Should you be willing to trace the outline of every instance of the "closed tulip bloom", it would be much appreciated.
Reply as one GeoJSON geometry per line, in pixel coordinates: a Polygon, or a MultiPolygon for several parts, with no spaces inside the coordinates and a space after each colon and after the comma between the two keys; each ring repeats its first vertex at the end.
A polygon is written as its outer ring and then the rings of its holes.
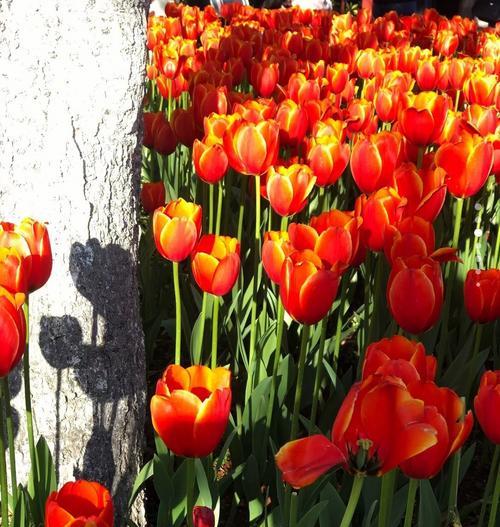
{"type": "Polygon", "coordinates": [[[230,371],[222,367],[211,369],[205,366],[192,366],[186,369],[177,365],[169,365],[157,383],[155,395],[151,398],[151,412],[153,427],[165,444],[175,455],[189,457],[204,457],[212,453],[219,443],[227,426],[231,406],[230,371]]]}
{"type": "Polygon", "coordinates": [[[465,97],[468,103],[473,104],[478,104],[482,106],[491,106],[495,104],[495,99],[498,89],[498,79],[496,75],[489,75],[477,70],[465,81],[463,89],[465,97]]]}
{"type": "Polygon", "coordinates": [[[465,404],[453,390],[443,387],[439,387],[432,381],[418,381],[409,384],[408,389],[413,397],[425,402],[424,419],[437,430],[437,443],[423,452],[403,462],[399,468],[409,477],[419,479],[428,479],[437,475],[445,463],[465,442],[469,436],[473,426],[473,418],[471,410],[465,414],[465,404]]]}
{"type": "Polygon", "coordinates": [[[191,256],[191,269],[196,282],[201,289],[205,292],[220,296],[227,294],[233,287],[237,279],[240,269],[240,245],[237,239],[226,236],[221,236],[212,234],[208,234],[201,237],[191,256]]]}
{"type": "Polygon", "coordinates": [[[211,508],[204,506],[193,506],[193,527],[215,527],[215,517],[214,512],[211,508]]]}
{"type": "Polygon", "coordinates": [[[189,109],[178,108],[173,112],[171,120],[171,125],[178,142],[189,148],[192,146],[194,141],[198,134],[194,118],[194,111],[192,107],[187,108],[189,109]]]}
{"type": "Polygon", "coordinates": [[[177,146],[177,138],[169,122],[163,113],[161,113],[155,120],[153,127],[153,149],[160,154],[167,156],[174,152],[177,146]]]}
{"type": "Polygon", "coordinates": [[[276,213],[281,216],[289,216],[298,213],[305,207],[309,195],[314,187],[316,180],[312,170],[307,165],[293,164],[287,167],[283,166],[270,167],[266,174],[266,179],[265,196],[269,201],[271,206],[276,213]]]}
{"type": "Polygon", "coordinates": [[[156,209],[153,216],[153,233],[156,247],[160,254],[165,258],[174,262],[179,262],[187,258],[194,248],[201,232],[202,207],[194,203],[186,202],[184,199],[180,198],[169,203],[164,207],[156,209]]]}
{"type": "Polygon", "coordinates": [[[342,143],[335,139],[333,135],[327,138],[323,137],[311,140],[307,158],[308,162],[316,177],[316,184],[320,187],[325,187],[334,184],[341,176],[348,164],[350,152],[348,143],[342,143]]]}
{"type": "Polygon", "coordinates": [[[475,194],[481,189],[490,173],[493,165],[494,151],[493,145],[485,139],[478,135],[473,135],[463,131],[460,141],[454,144],[446,144],[441,146],[436,153],[435,158],[436,165],[444,170],[447,176],[445,182],[450,193],[456,197],[462,198],[471,196],[475,194]]]}
{"type": "Polygon", "coordinates": [[[350,133],[362,132],[369,126],[374,114],[374,108],[373,103],[364,99],[353,99],[349,104],[346,111],[347,115],[347,127],[350,133]]]}
{"type": "Polygon", "coordinates": [[[341,93],[344,89],[349,78],[349,73],[346,65],[341,63],[335,63],[332,65],[327,67],[326,71],[326,75],[331,91],[335,94],[341,93]]]}
{"type": "Polygon", "coordinates": [[[455,90],[462,90],[464,85],[465,80],[469,77],[473,66],[473,61],[466,59],[459,58],[455,58],[450,60],[448,67],[449,78],[450,86],[455,90]]]}
{"type": "Polygon", "coordinates": [[[483,432],[492,443],[500,445],[500,370],[494,371],[486,371],[481,378],[479,389],[474,401],[474,410],[479,423],[483,432]]]}
{"type": "Polygon", "coordinates": [[[277,63],[271,63],[267,61],[261,62],[254,61],[252,65],[250,75],[251,83],[257,94],[262,97],[267,97],[271,96],[275,89],[279,78],[279,67],[277,63]]]}
{"type": "Polygon", "coordinates": [[[472,269],[468,271],[464,285],[464,301],[467,312],[470,318],[477,323],[486,323],[493,322],[500,319],[500,269],[488,269],[486,270],[472,269]]]}
{"type": "Polygon", "coordinates": [[[495,108],[486,108],[477,104],[471,104],[462,114],[463,119],[468,125],[473,127],[474,131],[484,137],[488,136],[490,134],[494,134],[500,123],[497,117],[497,112],[495,108]]]}
{"type": "Polygon", "coordinates": [[[164,183],[161,181],[157,182],[146,182],[142,184],[140,195],[141,203],[145,212],[150,213],[165,204],[166,194],[164,183]]]}
{"type": "Polygon", "coordinates": [[[228,159],[223,146],[216,141],[210,140],[210,136],[202,141],[195,139],[192,152],[194,168],[197,174],[203,182],[214,184],[221,180],[227,172],[228,166],[228,159]]]}
{"type": "Polygon", "coordinates": [[[262,263],[265,271],[271,281],[277,284],[280,282],[281,274],[281,270],[286,257],[295,250],[290,242],[288,232],[284,231],[269,231],[264,234],[262,250],[262,263]]]}
{"type": "Polygon", "coordinates": [[[403,96],[398,89],[382,88],[376,92],[374,100],[375,109],[378,117],[381,121],[391,123],[397,119],[398,113],[402,105],[403,96]]]}
{"type": "Polygon", "coordinates": [[[3,287],[12,293],[20,293],[27,294],[28,281],[30,266],[30,260],[22,258],[19,254],[16,249],[0,247],[0,287],[3,287]]]}
{"type": "Polygon", "coordinates": [[[438,67],[439,61],[434,58],[432,59],[427,59],[420,61],[417,70],[415,74],[415,78],[418,86],[422,91],[430,91],[435,89],[437,83],[438,77],[438,67]]]}
{"type": "Polygon", "coordinates": [[[303,324],[315,324],[324,318],[330,309],[336,296],[339,284],[339,277],[338,273],[326,268],[320,258],[313,252],[309,250],[292,252],[286,259],[282,267],[280,283],[280,295],[284,308],[293,319],[303,324]]]}
{"type": "Polygon", "coordinates": [[[154,140],[154,130],[155,122],[158,117],[162,112],[143,112],[143,121],[144,125],[143,134],[143,145],[151,150],[153,148],[154,140]]]}
{"type": "Polygon", "coordinates": [[[363,223],[362,226],[363,238],[366,245],[371,251],[380,251],[384,249],[385,233],[387,226],[397,223],[401,219],[406,200],[400,197],[396,191],[390,187],[384,187],[369,196],[364,205],[362,212],[363,223]]]}
{"type": "Polygon", "coordinates": [[[446,57],[452,56],[455,52],[457,48],[459,43],[459,39],[458,34],[451,30],[443,30],[445,29],[437,31],[437,37],[434,42],[434,49],[437,53],[446,57]]]}
{"type": "Polygon", "coordinates": [[[367,379],[371,374],[390,375],[401,378],[406,384],[418,380],[434,380],[437,367],[437,361],[435,357],[430,355],[426,355],[425,349],[422,343],[411,340],[399,335],[388,338],[384,338],[379,341],[374,342],[367,347],[363,364],[362,379],[367,379]]]}
{"type": "Polygon", "coordinates": [[[84,480],[65,483],[59,491],[50,493],[45,505],[45,527],[114,527],[114,515],[112,499],[108,490],[98,483],[84,480]]]}
{"type": "Polygon", "coordinates": [[[426,220],[417,216],[410,216],[403,219],[395,225],[388,226],[385,233],[384,249],[385,255],[391,266],[397,258],[406,258],[415,255],[428,256],[433,253],[435,246],[435,233],[432,224],[426,220]]]}
{"type": "Polygon", "coordinates": [[[284,144],[291,145],[297,145],[303,140],[308,128],[309,124],[307,111],[292,100],[290,99],[285,99],[278,106],[275,118],[279,125],[280,129],[280,138],[284,144]]]}
{"type": "Polygon", "coordinates": [[[351,170],[355,182],[362,192],[367,193],[373,192],[383,187],[394,186],[394,173],[399,157],[401,141],[400,135],[396,133],[383,131],[358,140],[353,147],[351,159],[351,170]]]}
{"type": "Polygon", "coordinates": [[[24,312],[22,307],[25,297],[23,293],[12,294],[2,287],[0,287],[0,377],[7,376],[20,360],[25,350],[26,336],[26,324],[24,312]]]}
{"type": "Polygon", "coordinates": [[[435,142],[441,134],[446,120],[446,116],[449,108],[449,101],[447,97],[438,94],[434,92],[424,92],[419,93],[410,100],[410,105],[401,111],[399,118],[400,130],[407,139],[416,146],[423,147],[429,145],[435,142]]]}
{"type": "Polygon", "coordinates": [[[430,257],[422,257],[417,255],[405,259],[397,258],[390,273],[387,285],[387,301],[391,315],[402,328],[410,333],[417,334],[428,330],[436,323],[439,317],[443,302],[443,281],[441,269],[439,263],[430,257]],[[407,301],[411,297],[411,303],[407,301]]]}
{"type": "Polygon", "coordinates": [[[241,120],[235,122],[228,127],[224,136],[224,146],[231,167],[242,174],[259,176],[268,170],[268,168],[276,163],[279,145],[279,126],[277,122],[273,120],[262,121],[256,124],[241,120]]]}

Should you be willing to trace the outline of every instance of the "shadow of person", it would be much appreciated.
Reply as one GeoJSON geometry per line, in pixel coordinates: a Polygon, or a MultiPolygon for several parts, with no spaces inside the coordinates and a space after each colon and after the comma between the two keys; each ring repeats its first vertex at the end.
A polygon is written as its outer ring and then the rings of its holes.
{"type": "Polygon", "coordinates": [[[88,310],[80,319],[86,322],[84,332],[79,320],[73,316],[67,315],[60,317],[42,317],[39,341],[42,353],[49,364],[57,370],[56,406],[55,463],[59,470],[61,444],[60,429],[61,422],[60,405],[63,392],[61,370],[70,368],[80,389],[92,402],[92,428],[90,438],[85,446],[82,463],[74,471],[74,477],[98,481],[109,488],[118,498],[117,508],[123,511],[127,498],[124,489],[130,485],[137,460],[137,451],[133,447],[141,444],[143,421],[143,416],[140,412],[130,419],[128,412],[142,410],[145,386],[144,360],[140,360],[137,352],[130,353],[131,348],[141,335],[138,317],[138,306],[130,291],[130,277],[136,272],[130,254],[117,245],[111,244],[103,248],[97,240],[91,239],[86,244],[74,243],[71,249],[69,269],[76,288],[91,304],[90,317],[88,310]],[[132,448],[125,448],[125,441],[132,448]]]}

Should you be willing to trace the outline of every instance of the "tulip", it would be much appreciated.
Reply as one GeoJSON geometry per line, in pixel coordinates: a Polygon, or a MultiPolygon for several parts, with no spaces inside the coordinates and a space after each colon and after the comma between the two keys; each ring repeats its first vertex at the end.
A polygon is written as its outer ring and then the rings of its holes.
{"type": "Polygon", "coordinates": [[[266,172],[270,166],[275,164],[278,156],[279,140],[279,126],[277,122],[273,120],[262,121],[256,124],[240,120],[230,124],[224,136],[224,146],[231,167],[242,174],[259,176],[266,172]]]}
{"type": "Polygon", "coordinates": [[[404,96],[398,89],[382,88],[376,92],[374,101],[375,109],[378,117],[381,121],[391,123],[396,120],[400,109],[403,103],[404,96]]]}
{"type": "Polygon", "coordinates": [[[416,255],[405,259],[397,258],[390,273],[387,285],[387,301],[391,315],[404,330],[414,334],[422,333],[434,325],[438,320],[443,302],[443,279],[439,263],[431,258],[416,255]],[[409,297],[413,300],[408,302],[409,297]]]}
{"type": "Polygon", "coordinates": [[[197,134],[196,125],[194,119],[194,111],[192,107],[187,108],[189,109],[178,108],[172,113],[171,124],[173,130],[178,142],[189,148],[192,146],[197,134]]]}
{"type": "Polygon", "coordinates": [[[98,483],[84,480],[65,483],[59,491],[50,493],[45,505],[45,527],[114,527],[114,515],[112,499],[108,490],[98,483]]]}
{"type": "Polygon", "coordinates": [[[316,184],[321,187],[332,185],[338,180],[346,168],[349,161],[349,154],[350,152],[349,145],[336,140],[334,136],[313,138],[310,143],[307,160],[316,177],[316,184]]]}
{"type": "Polygon", "coordinates": [[[161,181],[157,182],[147,182],[143,183],[141,188],[140,197],[143,208],[145,212],[150,213],[159,207],[163,206],[165,203],[166,193],[164,183],[161,181]]]}
{"type": "Polygon", "coordinates": [[[347,127],[350,133],[362,132],[366,130],[373,118],[374,112],[373,103],[364,99],[353,99],[349,104],[347,110],[347,127]]]}
{"type": "Polygon", "coordinates": [[[331,91],[335,94],[341,93],[344,89],[349,78],[349,73],[346,65],[341,63],[335,63],[332,65],[327,67],[326,74],[330,87],[331,91]]]}
{"type": "Polygon", "coordinates": [[[187,202],[184,199],[180,198],[169,203],[164,207],[160,207],[155,210],[153,217],[153,232],[155,244],[160,254],[165,258],[174,262],[179,262],[187,258],[194,248],[200,235],[201,229],[202,211],[201,206],[196,204],[187,202]]]}
{"type": "Polygon", "coordinates": [[[256,124],[263,120],[272,119],[276,112],[276,102],[272,99],[265,99],[261,98],[257,100],[253,99],[245,100],[241,102],[235,102],[233,106],[233,114],[226,117],[234,120],[241,118],[246,121],[251,122],[256,124]]]}
{"type": "Polygon", "coordinates": [[[282,166],[270,167],[266,174],[265,196],[269,201],[271,206],[276,213],[281,216],[289,216],[298,213],[306,206],[308,197],[314,186],[316,179],[311,169],[306,165],[293,164],[288,167],[282,166]]]}
{"type": "Polygon", "coordinates": [[[437,33],[437,37],[434,43],[434,49],[437,53],[446,57],[452,56],[455,52],[458,46],[459,42],[459,38],[457,34],[453,31],[449,30],[439,30],[437,33]]]}
{"type": "Polygon", "coordinates": [[[362,377],[363,380],[374,374],[389,375],[401,378],[407,385],[412,381],[422,380],[427,381],[433,381],[435,377],[437,366],[437,362],[435,357],[426,355],[423,344],[415,341],[410,340],[402,336],[396,335],[389,338],[385,338],[371,344],[367,347],[363,364],[362,377]]]}
{"type": "Polygon", "coordinates": [[[151,150],[153,148],[154,140],[154,131],[155,123],[158,118],[161,114],[161,112],[144,112],[143,115],[144,130],[143,131],[143,145],[151,150]]]}
{"type": "Polygon", "coordinates": [[[392,265],[397,258],[406,258],[414,255],[427,256],[433,253],[435,245],[435,233],[432,224],[424,219],[417,216],[410,216],[403,219],[395,225],[388,226],[385,233],[384,250],[388,262],[392,265]]]}
{"type": "Polygon", "coordinates": [[[289,234],[285,231],[269,231],[264,234],[262,250],[262,261],[263,267],[270,280],[277,284],[280,282],[282,266],[287,256],[295,250],[289,240],[289,234]]]}
{"type": "Polygon", "coordinates": [[[158,381],[155,394],[151,400],[151,412],[153,427],[165,444],[175,455],[190,457],[203,457],[212,453],[219,443],[227,426],[231,404],[230,374],[229,370],[220,367],[213,369],[203,366],[192,366],[186,369],[177,365],[169,365],[163,374],[162,378],[158,381]]]}
{"type": "Polygon", "coordinates": [[[486,371],[481,378],[478,392],[474,400],[474,410],[479,423],[483,432],[493,444],[500,445],[500,370],[494,371],[486,371]]]}
{"type": "Polygon", "coordinates": [[[437,443],[421,453],[404,461],[401,465],[401,470],[409,477],[419,479],[428,479],[434,477],[442,468],[445,462],[462,446],[469,436],[473,426],[473,417],[470,410],[463,419],[465,405],[455,392],[448,388],[440,388],[433,381],[416,381],[409,384],[408,388],[412,396],[424,402],[425,406],[425,420],[437,430],[437,443]]]}
{"type": "Polygon", "coordinates": [[[434,59],[427,59],[420,61],[419,65],[415,74],[415,78],[418,85],[421,91],[430,91],[435,89],[438,79],[438,68],[439,60],[432,58],[434,59]]]}
{"type": "Polygon", "coordinates": [[[464,301],[467,312],[470,318],[477,323],[488,323],[500,319],[500,269],[490,269],[484,270],[472,269],[468,271],[464,285],[464,301]]]}
{"type": "Polygon", "coordinates": [[[385,232],[388,226],[394,224],[401,219],[406,200],[400,197],[396,191],[390,187],[383,187],[368,197],[362,211],[362,216],[363,220],[362,229],[364,241],[366,245],[370,250],[377,251],[383,250],[385,237],[385,232]]]}
{"type": "Polygon", "coordinates": [[[222,145],[215,141],[214,142],[209,135],[203,142],[196,139],[193,144],[193,148],[192,153],[195,170],[200,179],[205,182],[210,184],[214,184],[221,180],[227,172],[228,164],[228,159],[225,151],[222,145]]]}
{"type": "Polygon", "coordinates": [[[31,263],[29,259],[24,258],[13,248],[0,247],[0,286],[8,290],[13,294],[18,293],[27,294],[29,272],[31,263]]]}
{"type": "Polygon", "coordinates": [[[174,152],[177,146],[177,139],[171,126],[163,113],[160,113],[153,125],[153,149],[161,155],[167,156],[174,152]]]}
{"type": "Polygon", "coordinates": [[[495,104],[495,99],[498,88],[498,80],[496,75],[489,75],[480,71],[476,71],[470,75],[470,77],[464,82],[464,94],[466,99],[469,104],[478,104],[482,106],[491,106],[495,104]]]}
{"type": "Polygon", "coordinates": [[[399,157],[401,140],[399,134],[388,132],[381,132],[359,140],[355,144],[352,151],[351,161],[351,169],[354,180],[362,192],[367,193],[373,192],[383,187],[394,186],[394,173],[399,157]]]}
{"type": "Polygon", "coordinates": [[[433,92],[421,92],[410,100],[410,105],[401,111],[399,118],[399,122],[401,131],[410,142],[420,147],[424,147],[435,142],[437,138],[441,135],[445,122],[449,106],[448,98],[433,92]]]}
{"type": "Polygon", "coordinates": [[[280,127],[280,137],[284,144],[291,145],[295,145],[300,144],[306,133],[309,125],[308,116],[306,110],[290,99],[286,99],[279,104],[275,117],[280,127]]]}
{"type": "Polygon", "coordinates": [[[279,71],[278,64],[265,61],[263,62],[253,62],[250,74],[251,84],[258,95],[262,97],[267,97],[271,96],[275,89],[279,78],[279,71]]]}
{"type": "Polygon", "coordinates": [[[298,322],[309,325],[317,323],[325,317],[330,309],[336,296],[339,284],[339,274],[325,267],[320,258],[313,252],[309,250],[292,252],[285,260],[282,267],[280,282],[280,296],[285,310],[298,322]]]}
{"type": "Polygon", "coordinates": [[[7,376],[20,360],[25,350],[26,336],[26,324],[24,312],[22,307],[25,297],[23,293],[12,294],[1,286],[0,289],[0,377],[7,376]]]}
{"type": "Polygon", "coordinates": [[[474,132],[479,134],[484,137],[488,136],[490,134],[494,134],[498,125],[497,114],[496,110],[493,108],[486,108],[476,104],[471,104],[462,114],[464,120],[470,128],[472,126],[474,132]]]}
{"type": "Polygon", "coordinates": [[[211,234],[207,234],[202,237],[194,249],[191,258],[191,269],[196,282],[203,291],[218,296],[222,296],[228,293],[233,287],[239,274],[240,268],[240,245],[237,239],[226,236],[222,236],[211,234]]]}
{"type": "Polygon", "coordinates": [[[445,182],[451,194],[458,198],[469,197],[477,193],[482,187],[491,171],[493,165],[494,151],[493,145],[485,139],[480,136],[463,132],[460,141],[454,144],[446,144],[441,146],[436,153],[435,158],[436,165],[446,171],[447,176],[445,182]]]}
{"type": "Polygon", "coordinates": [[[215,527],[215,516],[213,511],[211,508],[204,506],[194,506],[193,509],[193,527],[215,527]]]}

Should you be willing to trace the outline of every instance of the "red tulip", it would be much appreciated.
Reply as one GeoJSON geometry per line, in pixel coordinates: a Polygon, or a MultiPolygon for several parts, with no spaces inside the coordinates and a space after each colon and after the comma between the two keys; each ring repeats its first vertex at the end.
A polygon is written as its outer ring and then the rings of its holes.
{"type": "Polygon", "coordinates": [[[114,527],[114,515],[112,499],[108,490],[98,483],[84,480],[65,483],[60,490],[50,494],[45,505],[45,527],[114,527]]]}
{"type": "Polygon", "coordinates": [[[478,421],[484,433],[490,441],[497,445],[500,443],[500,370],[494,371],[486,371],[481,378],[479,389],[474,401],[474,410],[478,421]]]}
{"type": "Polygon", "coordinates": [[[490,106],[494,105],[498,90],[498,79],[496,75],[489,75],[480,71],[476,71],[465,81],[463,89],[465,97],[468,103],[473,104],[478,104],[482,106],[490,106]]]}
{"type": "Polygon", "coordinates": [[[6,289],[13,294],[20,293],[26,294],[28,289],[28,281],[31,262],[29,258],[24,258],[13,248],[0,247],[0,286],[6,289]]]}
{"type": "Polygon", "coordinates": [[[151,400],[151,412],[153,427],[165,444],[175,455],[190,457],[204,457],[214,451],[221,439],[227,426],[231,404],[230,374],[229,370],[220,367],[212,370],[205,366],[192,366],[186,369],[177,365],[169,365],[163,374],[162,378],[158,381],[155,394],[151,400]]]}
{"type": "Polygon", "coordinates": [[[428,256],[433,253],[435,246],[435,234],[434,229],[431,223],[417,216],[410,216],[403,219],[395,225],[387,227],[385,234],[384,249],[385,255],[391,266],[397,258],[407,258],[415,255],[424,256],[428,256]]]}
{"type": "Polygon", "coordinates": [[[293,164],[288,167],[282,166],[270,167],[266,174],[266,179],[265,196],[269,201],[271,206],[276,213],[281,216],[289,216],[298,213],[304,208],[307,203],[307,199],[314,186],[316,179],[311,169],[306,165],[293,164]]]}
{"type": "Polygon", "coordinates": [[[208,136],[202,141],[195,139],[192,150],[193,162],[196,172],[202,181],[210,184],[214,184],[221,180],[227,172],[228,166],[228,159],[226,153],[222,144],[212,138],[214,136],[208,136]]]}
{"type": "Polygon", "coordinates": [[[458,46],[459,42],[459,37],[454,31],[450,30],[439,30],[437,33],[437,37],[434,43],[434,50],[439,54],[448,57],[452,56],[455,52],[458,46]]]}
{"type": "Polygon", "coordinates": [[[173,130],[178,142],[189,148],[192,146],[194,141],[197,136],[197,131],[194,116],[194,111],[192,107],[187,108],[189,109],[178,108],[172,113],[171,124],[173,130]]]}
{"type": "Polygon", "coordinates": [[[308,116],[306,110],[290,99],[285,99],[278,106],[275,118],[279,125],[280,129],[280,137],[284,144],[291,145],[297,145],[303,140],[309,125],[308,116]]]}
{"type": "Polygon", "coordinates": [[[312,138],[307,157],[308,163],[317,179],[316,184],[321,187],[332,185],[338,180],[344,171],[349,161],[349,146],[345,143],[341,143],[332,136],[326,137],[312,138]]]}
{"type": "Polygon", "coordinates": [[[403,103],[404,96],[399,89],[380,88],[375,95],[374,102],[375,108],[377,115],[381,121],[391,123],[395,121],[403,103]]]}
{"type": "Polygon", "coordinates": [[[10,294],[4,287],[0,287],[0,377],[7,376],[20,360],[25,350],[26,336],[26,327],[25,316],[22,307],[25,297],[23,293],[10,294]]]}
{"type": "Polygon", "coordinates": [[[467,312],[470,318],[477,323],[488,323],[500,319],[500,269],[492,269],[484,270],[472,269],[468,271],[464,285],[464,301],[467,312]]]}
{"type": "Polygon", "coordinates": [[[497,117],[497,113],[495,108],[486,108],[476,104],[472,104],[466,108],[462,115],[464,120],[469,126],[473,128],[474,132],[479,134],[484,137],[488,136],[490,134],[494,134],[497,128],[500,123],[497,117]]]}
{"type": "Polygon", "coordinates": [[[147,182],[143,183],[141,188],[140,197],[143,208],[145,212],[150,213],[159,207],[165,204],[166,195],[164,183],[161,181],[157,182],[147,182]]]}
{"type": "Polygon", "coordinates": [[[428,257],[422,257],[417,255],[405,259],[397,258],[393,265],[387,284],[387,301],[391,315],[402,328],[410,333],[417,334],[426,331],[436,323],[439,317],[443,301],[443,280],[440,266],[438,262],[428,257]],[[411,303],[407,301],[410,297],[412,299],[411,303]]]}
{"type": "Polygon", "coordinates": [[[374,110],[373,103],[364,99],[353,99],[349,104],[346,111],[347,115],[346,121],[348,130],[350,133],[365,132],[372,120],[374,115],[374,110]]]}
{"type": "Polygon", "coordinates": [[[167,156],[174,152],[177,146],[177,139],[169,122],[163,113],[160,113],[158,117],[155,120],[153,127],[153,149],[160,154],[167,156]]]}
{"type": "Polygon", "coordinates": [[[343,91],[349,78],[349,73],[346,65],[341,63],[335,63],[330,66],[327,66],[326,74],[330,87],[331,91],[335,94],[339,94],[343,91]]]}
{"type": "Polygon", "coordinates": [[[153,232],[155,244],[160,254],[165,258],[174,262],[179,262],[187,258],[194,248],[201,232],[202,209],[199,205],[187,202],[180,198],[169,203],[164,207],[156,209],[153,216],[153,232]]]}
{"type": "Polygon", "coordinates": [[[435,158],[435,162],[437,166],[445,170],[447,177],[445,181],[450,193],[459,198],[469,197],[475,194],[481,189],[492,169],[494,153],[493,145],[485,139],[480,136],[463,132],[459,142],[455,144],[446,144],[441,146],[436,153],[435,158]]]}
{"type": "Polygon", "coordinates": [[[240,269],[240,245],[237,239],[226,236],[222,236],[211,234],[207,234],[202,237],[194,249],[191,258],[191,269],[196,282],[203,291],[218,296],[222,296],[228,293],[234,285],[237,279],[240,269]]]}
{"type": "Polygon", "coordinates": [[[251,68],[250,78],[252,86],[258,95],[262,97],[267,97],[271,96],[275,89],[279,78],[279,69],[277,63],[271,63],[267,61],[261,62],[254,61],[251,68]]]}
{"type": "Polygon", "coordinates": [[[286,257],[289,255],[295,250],[289,240],[289,234],[285,231],[269,231],[264,234],[264,240],[262,248],[262,263],[265,271],[271,281],[278,284],[280,281],[282,267],[286,257]]]}
{"type": "Polygon", "coordinates": [[[435,89],[438,79],[438,65],[440,62],[435,58],[427,59],[420,61],[415,76],[416,81],[421,91],[430,91],[435,89]]]}
{"type": "Polygon", "coordinates": [[[211,508],[204,506],[194,506],[193,509],[193,527],[215,527],[215,517],[214,512],[211,508]]]}

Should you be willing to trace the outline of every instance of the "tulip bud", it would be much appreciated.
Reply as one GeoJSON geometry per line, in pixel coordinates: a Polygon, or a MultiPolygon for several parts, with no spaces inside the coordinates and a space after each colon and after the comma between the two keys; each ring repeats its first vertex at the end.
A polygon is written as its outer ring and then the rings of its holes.
{"type": "Polygon", "coordinates": [[[159,207],[163,206],[165,202],[166,195],[164,183],[160,181],[161,182],[147,182],[143,183],[141,188],[140,197],[143,208],[145,212],[150,213],[159,207]]]}
{"type": "Polygon", "coordinates": [[[203,506],[194,506],[193,509],[193,527],[215,527],[215,516],[213,511],[211,508],[203,506]]]}
{"type": "Polygon", "coordinates": [[[486,270],[472,269],[468,271],[464,285],[464,301],[467,312],[470,318],[477,323],[488,323],[500,319],[500,269],[490,269],[486,270]]]}

